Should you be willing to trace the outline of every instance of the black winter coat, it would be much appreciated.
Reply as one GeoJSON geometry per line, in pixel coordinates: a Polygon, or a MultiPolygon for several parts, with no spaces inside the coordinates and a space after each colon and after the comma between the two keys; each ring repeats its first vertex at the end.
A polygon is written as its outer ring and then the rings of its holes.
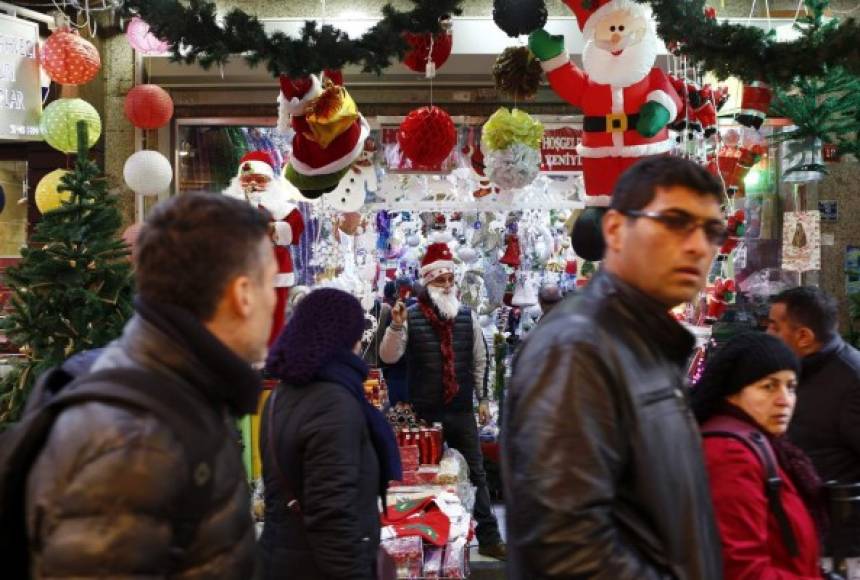
{"type": "Polygon", "coordinates": [[[860,482],[860,353],[837,336],[820,351],[803,359],[801,379],[798,386],[796,407],[789,429],[789,438],[809,455],[823,481],[835,480],[844,483],[860,482]]]}
{"type": "Polygon", "coordinates": [[[722,580],[720,541],[715,523],[698,430],[685,398],[686,380],[684,368],[694,340],[659,304],[607,273],[599,273],[583,292],[557,306],[529,335],[516,355],[507,408],[502,455],[507,513],[509,577],[516,580],[562,579],[647,580],[722,580]]]}
{"type": "MultiPolygon", "coordinates": [[[[181,445],[168,426],[147,412],[93,401],[62,412],[30,473],[27,488],[27,524],[33,548],[34,578],[119,578],[154,579],[167,577],[172,555],[173,513],[188,484],[188,469],[181,445]]],[[[128,323],[120,340],[108,346],[95,363],[93,369],[134,366],[170,375],[187,389],[187,396],[198,400],[200,413],[211,413],[223,419],[223,443],[214,463],[214,485],[208,514],[198,525],[196,536],[170,577],[181,579],[252,579],[256,560],[249,494],[235,430],[227,411],[235,394],[245,391],[245,408],[233,410],[245,414],[258,395],[259,376],[200,325],[193,329],[177,327],[175,316],[137,316],[128,323]],[[192,336],[204,337],[205,345],[191,340],[192,336]]]]}
{"type": "Polygon", "coordinates": [[[271,442],[268,435],[271,398],[265,404],[261,426],[261,455],[265,488],[266,518],[260,543],[263,553],[265,578],[291,580],[369,580],[374,578],[380,531],[378,503],[380,467],[359,401],[343,387],[335,383],[315,382],[300,386],[279,385],[275,404],[272,437],[275,441],[280,467],[301,507],[301,515],[287,509],[283,482],[273,462],[271,442]]]}

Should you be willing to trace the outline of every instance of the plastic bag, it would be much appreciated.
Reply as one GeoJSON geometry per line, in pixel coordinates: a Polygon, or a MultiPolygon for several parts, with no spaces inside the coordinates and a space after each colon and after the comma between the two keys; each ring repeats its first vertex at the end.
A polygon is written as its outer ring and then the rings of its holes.
{"type": "Polygon", "coordinates": [[[459,484],[469,481],[469,469],[465,459],[461,453],[455,449],[449,447],[444,453],[440,465],[440,471],[437,479],[437,483],[442,485],[459,484]]]}

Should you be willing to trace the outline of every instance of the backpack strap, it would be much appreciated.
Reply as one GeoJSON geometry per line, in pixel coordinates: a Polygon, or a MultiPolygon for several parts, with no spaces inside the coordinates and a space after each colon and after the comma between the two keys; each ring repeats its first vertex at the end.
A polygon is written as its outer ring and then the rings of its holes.
{"type": "Polygon", "coordinates": [[[164,374],[149,369],[129,368],[111,368],[97,371],[78,378],[61,391],[48,405],[57,411],[74,405],[96,401],[141,409],[151,413],[167,424],[182,446],[188,470],[188,482],[169,515],[173,525],[174,536],[171,548],[172,566],[174,570],[180,566],[189,547],[196,536],[198,527],[211,502],[215,476],[215,459],[222,444],[225,425],[215,410],[188,393],[187,386],[164,374]]]}
{"type": "Polygon", "coordinates": [[[740,442],[755,454],[763,468],[765,473],[765,490],[769,508],[776,518],[784,544],[792,557],[798,555],[798,549],[797,542],[790,523],[781,501],[780,493],[783,482],[778,472],[777,461],[771,446],[765,437],[755,429],[741,421],[728,417],[720,417],[707,422],[703,426],[702,437],[716,437],[729,438],[740,442]]]}

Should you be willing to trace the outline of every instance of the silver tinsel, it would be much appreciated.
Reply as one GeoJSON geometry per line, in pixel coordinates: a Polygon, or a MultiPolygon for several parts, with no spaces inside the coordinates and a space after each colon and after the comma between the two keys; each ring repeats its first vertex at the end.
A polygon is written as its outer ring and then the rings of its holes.
{"type": "Polygon", "coordinates": [[[515,143],[503,150],[492,151],[485,153],[484,159],[486,176],[495,184],[503,189],[520,189],[532,183],[539,173],[540,167],[540,151],[521,143],[515,143]]]}

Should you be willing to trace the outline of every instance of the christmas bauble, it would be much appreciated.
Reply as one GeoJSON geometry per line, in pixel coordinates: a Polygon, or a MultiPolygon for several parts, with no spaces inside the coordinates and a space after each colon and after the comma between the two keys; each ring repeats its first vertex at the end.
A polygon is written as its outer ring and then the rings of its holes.
{"type": "Polygon", "coordinates": [[[542,28],[546,23],[548,15],[545,0],[493,0],[493,19],[497,26],[509,36],[514,37],[525,35],[542,28]]]}
{"type": "Polygon", "coordinates": [[[449,32],[444,32],[437,34],[405,32],[403,36],[410,48],[403,60],[404,65],[416,72],[424,73],[428,62],[428,55],[438,70],[448,59],[451,53],[453,44],[453,35],[449,32]]]}
{"type": "Polygon", "coordinates": [[[173,101],[167,91],[156,85],[150,84],[145,84],[134,87],[127,95],[124,106],[125,115],[135,127],[143,129],[155,129],[165,126],[171,119],[174,109],[173,101]]]}
{"type": "Polygon", "coordinates": [[[156,195],[166,190],[172,182],[173,174],[170,163],[166,157],[157,151],[143,150],[135,153],[128,158],[123,169],[123,174],[126,184],[131,190],[140,195],[156,195]]]}
{"type": "Polygon", "coordinates": [[[398,130],[397,137],[400,148],[403,153],[412,163],[414,168],[431,168],[438,167],[450,154],[457,142],[457,135],[455,126],[449,114],[440,108],[433,106],[412,110],[401,124],[398,130]]]}
{"type": "Polygon", "coordinates": [[[151,33],[149,24],[140,18],[138,16],[133,17],[126,30],[126,37],[130,45],[136,50],[144,55],[162,54],[168,51],[169,45],[167,42],[161,40],[151,33]]]}
{"type": "Polygon", "coordinates": [[[44,176],[38,183],[35,190],[35,202],[38,209],[43,214],[59,208],[63,202],[70,202],[72,195],[70,191],[59,191],[60,182],[64,175],[71,172],[61,169],[57,169],[44,176]]]}
{"type": "Polygon", "coordinates": [[[45,42],[41,50],[41,65],[53,81],[61,84],[76,85],[85,84],[95,77],[101,66],[100,56],[94,45],[75,32],[65,29],[57,29],[45,42]]]}
{"type": "Polygon", "coordinates": [[[92,147],[97,142],[101,132],[101,121],[98,113],[94,107],[84,100],[76,98],[61,98],[51,103],[44,109],[40,122],[40,131],[49,145],[58,150],[65,153],[73,153],[77,151],[77,122],[82,120],[86,123],[88,131],[88,147],[92,147]]]}

